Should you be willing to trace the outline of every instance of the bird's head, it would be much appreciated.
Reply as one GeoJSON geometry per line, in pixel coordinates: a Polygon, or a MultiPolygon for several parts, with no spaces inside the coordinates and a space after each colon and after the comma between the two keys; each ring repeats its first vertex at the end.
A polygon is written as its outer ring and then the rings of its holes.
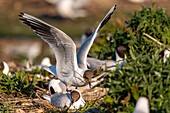
{"type": "Polygon", "coordinates": [[[81,95],[79,94],[81,93],[76,90],[74,90],[72,91],[71,92],[72,104],[80,99],[81,95]]]}
{"type": "Polygon", "coordinates": [[[86,83],[90,85],[91,87],[91,80],[93,76],[93,71],[89,69],[90,70],[86,70],[84,73],[83,78],[85,79],[86,83]]]}

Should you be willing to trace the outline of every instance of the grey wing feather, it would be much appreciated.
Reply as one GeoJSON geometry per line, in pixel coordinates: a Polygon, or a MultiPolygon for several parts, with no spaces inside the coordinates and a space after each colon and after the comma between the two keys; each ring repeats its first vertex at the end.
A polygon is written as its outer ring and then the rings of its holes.
{"type": "Polygon", "coordinates": [[[86,40],[82,45],[79,50],[77,56],[77,58],[78,64],[80,68],[85,68],[86,70],[87,66],[86,62],[87,58],[87,55],[96,37],[99,30],[110,20],[111,16],[116,8],[116,5],[114,5],[106,15],[102,21],[101,21],[96,29],[92,35],[87,39],[86,40]]]}
{"type": "Polygon", "coordinates": [[[79,67],[77,66],[76,51],[76,47],[74,43],[70,37],[65,34],[65,33],[58,29],[36,18],[30,15],[24,13],[20,13],[19,18],[20,16],[20,20],[24,21],[22,22],[24,23],[31,27],[36,34],[42,39],[49,44],[49,45],[53,50],[55,54],[57,62],[57,75],[59,78],[59,80],[62,76],[59,77],[59,76],[61,73],[65,73],[67,75],[69,73],[71,73],[74,68],[79,67]]]}

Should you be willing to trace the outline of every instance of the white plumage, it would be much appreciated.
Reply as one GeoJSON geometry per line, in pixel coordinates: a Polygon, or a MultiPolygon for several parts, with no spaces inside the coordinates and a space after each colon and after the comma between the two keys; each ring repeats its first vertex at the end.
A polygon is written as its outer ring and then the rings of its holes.
{"type": "Polygon", "coordinates": [[[84,98],[83,100],[81,93],[77,90],[75,89],[70,92],[71,93],[59,94],[55,93],[50,96],[52,97],[45,95],[43,95],[43,98],[47,100],[56,107],[59,108],[57,107],[65,108],[63,107],[68,107],[70,109],[79,109],[79,108],[84,106],[85,104],[84,98]]]}
{"type": "Polygon", "coordinates": [[[138,101],[137,102],[133,113],[149,113],[149,102],[147,98],[145,97],[139,97],[138,101]]]}
{"type": "Polygon", "coordinates": [[[79,86],[83,86],[89,84],[91,79],[93,75],[93,73],[91,70],[79,68],[77,62],[76,50],[76,46],[72,39],[67,35],[63,32],[55,27],[52,26],[30,15],[23,13],[22,13],[18,16],[20,16],[20,20],[21,20],[26,24],[31,27],[36,34],[42,38],[40,39],[42,39],[49,44],[49,45],[53,50],[54,51],[57,62],[56,65],[56,77],[62,81],[67,87],[73,86],[77,87],[79,86]]]}

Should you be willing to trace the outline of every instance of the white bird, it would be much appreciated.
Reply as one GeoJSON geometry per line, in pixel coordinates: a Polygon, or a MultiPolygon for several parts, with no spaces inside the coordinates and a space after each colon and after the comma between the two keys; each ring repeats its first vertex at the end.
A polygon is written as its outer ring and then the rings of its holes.
{"type": "MultiPolygon", "coordinates": [[[[95,30],[85,41],[81,46],[77,54],[77,62],[79,67],[83,69],[88,69],[87,66],[88,62],[87,64],[87,55],[97,35],[99,30],[110,20],[111,16],[116,8],[116,5],[114,5],[109,11],[103,19],[99,24],[95,30]]],[[[55,66],[51,66],[47,68],[44,69],[54,75],[58,74],[56,72],[56,66],[54,65],[55,66]]]]}
{"type": "Polygon", "coordinates": [[[54,105],[54,106],[58,108],[59,107],[64,108],[66,107],[70,109],[79,109],[79,108],[84,106],[85,104],[85,102],[83,98],[82,97],[81,93],[79,92],[80,91],[75,89],[73,90],[69,93],[61,94],[54,93],[50,96],[46,95],[43,95],[42,97],[47,100],[54,105]]]}
{"type": "Polygon", "coordinates": [[[124,58],[126,59],[126,55],[125,54],[126,49],[122,46],[119,46],[116,52],[115,53],[116,59],[114,60],[100,60],[95,58],[87,57],[87,65],[89,69],[95,70],[99,68],[103,70],[106,70],[115,71],[117,67],[118,67],[120,70],[125,62],[126,64],[126,60],[125,61],[124,58]]]}
{"type": "Polygon", "coordinates": [[[8,64],[4,61],[0,61],[0,72],[1,70],[3,74],[8,75],[9,73],[9,68],[8,64]]]}
{"type": "Polygon", "coordinates": [[[89,1],[90,0],[46,0],[47,2],[55,5],[56,7],[56,11],[57,9],[58,14],[64,18],[68,18],[73,19],[81,17],[85,17],[87,14],[86,10],[83,8],[88,5],[89,1]]]}
{"type": "Polygon", "coordinates": [[[149,102],[147,98],[145,97],[140,97],[138,100],[133,113],[149,113],[149,102]]]}
{"type": "Polygon", "coordinates": [[[85,52],[79,52],[79,55],[77,56],[81,56],[84,58],[79,58],[77,59],[76,52],[76,46],[72,39],[63,32],[60,30],[36,18],[30,15],[23,13],[20,14],[20,20],[24,21],[22,22],[24,23],[31,27],[36,34],[41,37],[44,41],[48,43],[53,50],[55,54],[57,62],[56,65],[55,72],[54,72],[57,78],[67,86],[67,87],[72,86],[78,87],[87,85],[88,83],[90,84],[91,79],[93,75],[93,71],[83,67],[87,67],[85,63],[83,61],[86,61],[88,52],[92,44],[92,40],[89,47],[88,45],[87,49],[86,46],[89,42],[89,39],[91,40],[91,38],[94,40],[99,30],[100,29],[107,23],[116,7],[116,5],[114,5],[107,14],[104,18],[100,23],[93,34],[92,34],[90,38],[87,39],[83,45],[81,46],[80,51],[82,47],[82,50],[85,52]],[[77,60],[82,61],[81,64],[83,65],[79,66],[78,65],[77,60]]]}
{"type": "MultiPolygon", "coordinates": [[[[56,93],[60,94],[58,93],[66,93],[67,92],[67,88],[66,88],[65,84],[64,84],[58,79],[53,79],[51,80],[50,81],[48,86],[50,93],[51,94],[56,93]]],[[[91,83],[91,88],[94,88],[97,84],[101,83],[104,79],[104,77],[105,77],[109,74],[107,73],[102,73],[102,74],[94,78],[92,78],[91,83]]],[[[88,89],[90,89],[89,85],[86,85],[82,87],[77,87],[77,88],[81,93],[88,89]]],[[[75,87],[72,87],[68,90],[72,89],[71,90],[75,89],[75,87]]]]}
{"type": "Polygon", "coordinates": [[[49,44],[49,45],[53,50],[54,51],[57,63],[56,64],[56,77],[68,87],[73,86],[77,87],[80,86],[84,86],[88,84],[90,84],[91,79],[93,75],[93,71],[91,70],[79,68],[77,62],[76,50],[76,46],[72,39],[67,35],[63,32],[57,28],[50,25],[32,16],[25,13],[20,13],[20,20],[24,21],[22,22],[24,23],[31,27],[36,34],[42,39],[49,44]]]}

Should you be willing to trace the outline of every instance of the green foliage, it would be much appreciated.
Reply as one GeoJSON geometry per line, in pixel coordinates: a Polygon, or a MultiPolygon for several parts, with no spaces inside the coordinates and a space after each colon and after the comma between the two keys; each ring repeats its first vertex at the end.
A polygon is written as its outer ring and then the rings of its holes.
{"type": "Polygon", "coordinates": [[[0,73],[0,91],[7,94],[11,94],[15,96],[23,96],[21,95],[25,94],[29,95],[33,93],[34,87],[36,83],[36,77],[32,75],[27,74],[25,73],[17,72],[13,75],[16,75],[12,77],[12,75],[10,76],[0,73]]]}
{"type": "Polygon", "coordinates": [[[170,96],[170,69],[170,60],[169,60],[165,63],[164,64],[160,58],[159,60],[159,52],[154,53],[156,54],[149,55],[144,55],[140,58],[136,58],[136,60],[132,60],[132,61],[127,63],[123,68],[124,69],[117,69],[105,82],[106,87],[109,87],[110,89],[103,105],[105,109],[108,108],[106,111],[118,112],[119,111],[129,112],[129,113],[133,111],[135,104],[137,100],[140,96],[147,96],[150,102],[150,111],[152,112],[156,112],[160,113],[166,112],[164,113],[170,112],[170,102],[169,104],[170,96]],[[109,108],[111,107],[112,109],[109,108]]]}
{"type": "Polygon", "coordinates": [[[101,103],[101,108],[102,112],[124,112],[129,113],[133,112],[137,99],[141,96],[147,96],[150,102],[150,111],[158,113],[165,113],[170,112],[170,75],[170,59],[165,63],[163,63],[162,59],[159,54],[163,49],[167,48],[170,43],[170,21],[164,9],[159,9],[154,5],[148,8],[143,7],[141,11],[136,11],[130,20],[126,21],[127,25],[123,31],[117,30],[113,32],[110,41],[107,41],[105,37],[107,36],[108,32],[103,32],[100,35],[103,39],[95,44],[92,49],[90,55],[97,58],[104,59],[110,57],[114,58],[113,54],[118,46],[121,45],[125,46],[127,49],[127,64],[124,65],[123,69],[118,69],[110,75],[110,76],[104,83],[106,87],[110,88],[108,94],[105,98],[105,102],[101,103]],[[164,47],[160,47],[153,41],[144,36],[143,33],[147,33],[165,45],[164,47]]]}
{"type": "Polygon", "coordinates": [[[44,70],[35,69],[30,72],[16,72],[10,76],[8,75],[6,75],[1,72],[0,73],[0,92],[8,94],[19,97],[21,97],[25,95],[30,96],[34,96],[35,91],[36,89],[35,87],[36,85],[41,87],[42,88],[47,88],[48,82],[47,80],[39,79],[36,77],[36,74],[49,75],[49,73],[44,70]]]}
{"type": "MultiPolygon", "coordinates": [[[[166,13],[165,9],[159,9],[154,5],[153,7],[147,8],[143,7],[141,11],[136,11],[130,20],[126,21],[127,25],[127,27],[125,27],[123,31],[119,31],[118,29],[114,32],[112,32],[112,35],[110,40],[109,41],[104,37],[107,37],[109,32],[108,33],[106,29],[102,30],[107,32],[101,32],[100,37],[101,37],[101,41],[97,41],[97,43],[93,45],[93,47],[90,52],[90,55],[93,57],[103,59],[110,57],[114,58],[115,57],[113,53],[115,52],[116,47],[118,47],[120,45],[124,45],[127,49],[127,56],[129,56],[129,50],[132,52],[136,51],[135,52],[134,54],[138,54],[142,52],[140,51],[144,51],[147,53],[152,51],[153,52],[151,48],[154,48],[159,46],[155,42],[143,35],[143,33],[146,33],[150,35],[165,45],[170,45],[170,21],[166,13]]],[[[108,29],[110,29],[110,26],[112,25],[109,25],[108,29]]]]}
{"type": "Polygon", "coordinates": [[[140,11],[134,13],[133,17],[128,21],[126,22],[127,24],[127,31],[126,31],[128,35],[126,36],[128,37],[125,42],[128,43],[129,48],[133,51],[135,51],[139,53],[142,51],[146,51],[149,52],[151,48],[152,48],[155,46],[155,42],[147,38],[142,34],[145,33],[146,33],[150,35],[165,45],[170,45],[170,25],[170,21],[164,9],[157,9],[157,7],[155,6],[150,7],[152,8],[144,8],[140,11]]]}

